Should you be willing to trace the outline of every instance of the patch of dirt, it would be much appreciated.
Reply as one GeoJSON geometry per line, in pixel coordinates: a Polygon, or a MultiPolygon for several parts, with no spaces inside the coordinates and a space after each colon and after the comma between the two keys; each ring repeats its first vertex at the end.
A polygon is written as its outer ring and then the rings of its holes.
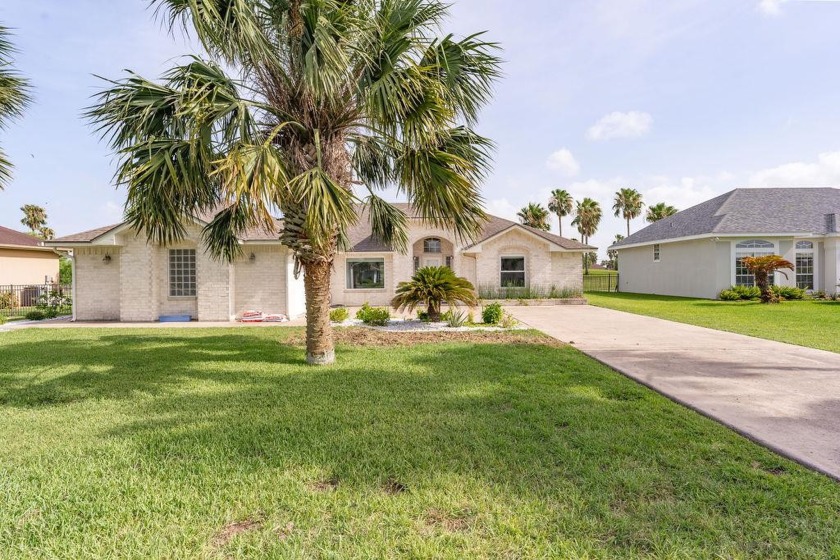
{"type": "Polygon", "coordinates": [[[408,489],[406,485],[392,477],[389,477],[383,486],[383,491],[390,495],[395,495],[403,493],[407,491],[408,489]]]}
{"type": "Polygon", "coordinates": [[[336,490],[339,485],[339,480],[335,477],[328,479],[320,480],[310,484],[309,486],[311,490],[319,492],[331,492],[336,490]]]}
{"type": "Polygon", "coordinates": [[[779,476],[787,472],[785,468],[781,466],[777,466],[767,467],[756,461],[753,461],[751,466],[756,469],[761,470],[775,476],[779,476]]]}
{"type": "Polygon", "coordinates": [[[231,523],[222,528],[213,538],[211,543],[214,548],[221,548],[228,544],[234,537],[245,532],[258,529],[262,527],[262,521],[253,519],[248,519],[231,523]]]}
{"type": "MultiPolygon", "coordinates": [[[[501,331],[481,332],[457,331],[451,332],[443,331],[421,332],[392,332],[370,329],[361,327],[334,328],[334,336],[336,344],[343,345],[379,347],[410,346],[421,344],[429,344],[451,342],[463,342],[481,344],[505,344],[538,345],[557,347],[564,346],[561,342],[540,333],[516,331],[507,332],[501,331]]],[[[305,333],[297,332],[284,339],[283,343],[298,346],[305,346],[305,333]]]]}
{"type": "Polygon", "coordinates": [[[274,530],[275,534],[278,536],[279,540],[283,541],[287,539],[293,532],[295,527],[293,523],[289,521],[285,526],[281,527],[276,527],[274,530]]]}
{"type": "Polygon", "coordinates": [[[452,516],[440,510],[432,509],[426,513],[425,522],[428,527],[439,528],[449,532],[462,532],[469,528],[471,520],[468,515],[462,515],[452,516]]]}

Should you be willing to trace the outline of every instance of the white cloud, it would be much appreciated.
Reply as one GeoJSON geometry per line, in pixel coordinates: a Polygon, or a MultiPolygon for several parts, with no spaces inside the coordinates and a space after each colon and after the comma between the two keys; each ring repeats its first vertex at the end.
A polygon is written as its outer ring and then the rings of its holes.
{"type": "Polygon", "coordinates": [[[580,171],[580,165],[575,159],[572,153],[567,148],[563,148],[552,153],[548,158],[545,165],[551,170],[558,171],[569,177],[576,176],[580,171]]]}
{"type": "Polygon", "coordinates": [[[750,176],[748,184],[753,187],[818,187],[835,186],[840,184],[840,151],[820,153],[816,162],[791,162],[779,166],[758,171],[750,176]]]}
{"type": "Polygon", "coordinates": [[[789,0],[760,0],[757,8],[762,14],[770,16],[775,16],[780,15],[781,11],[781,6],[789,0]]]}
{"type": "Polygon", "coordinates": [[[649,132],[653,123],[653,118],[649,113],[636,111],[624,112],[625,113],[616,111],[608,114],[603,117],[591,127],[587,130],[587,139],[598,141],[620,138],[635,138],[643,136],[649,132]]]}

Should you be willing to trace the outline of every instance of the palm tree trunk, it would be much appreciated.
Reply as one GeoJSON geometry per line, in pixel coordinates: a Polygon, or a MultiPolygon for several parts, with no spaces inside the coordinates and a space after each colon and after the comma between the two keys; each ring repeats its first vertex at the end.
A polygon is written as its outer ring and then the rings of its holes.
{"type": "Polygon", "coordinates": [[[315,365],[327,365],[335,362],[335,350],[331,324],[329,317],[331,298],[330,288],[331,268],[330,262],[319,260],[303,264],[307,319],[306,341],[307,357],[307,363],[315,365]]]}
{"type": "Polygon", "coordinates": [[[559,236],[562,237],[562,216],[558,215],[558,222],[559,232],[559,236]]]}
{"type": "Polygon", "coordinates": [[[627,237],[631,236],[630,235],[630,219],[628,218],[626,219],[627,229],[627,237]]]}

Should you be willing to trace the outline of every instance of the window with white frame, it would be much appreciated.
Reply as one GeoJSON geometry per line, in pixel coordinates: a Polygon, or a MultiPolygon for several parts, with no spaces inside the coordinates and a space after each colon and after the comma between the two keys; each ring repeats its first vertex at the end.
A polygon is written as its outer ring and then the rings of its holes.
{"type": "Polygon", "coordinates": [[[196,253],[195,249],[173,249],[169,251],[169,295],[172,297],[196,297],[196,253]]]}
{"type": "Polygon", "coordinates": [[[500,270],[500,287],[525,287],[525,258],[521,256],[511,256],[507,257],[501,257],[500,270]]]}
{"type": "Polygon", "coordinates": [[[656,262],[660,262],[661,258],[661,249],[660,244],[654,244],[653,247],[653,261],[656,262]]]}
{"type": "Polygon", "coordinates": [[[347,259],[347,289],[380,289],[384,288],[385,271],[384,258],[370,258],[366,259],[347,259]]]}
{"type": "Polygon", "coordinates": [[[438,238],[428,238],[423,241],[424,253],[441,253],[442,249],[441,240],[438,238]]]}
{"type": "Polygon", "coordinates": [[[814,247],[813,242],[807,241],[800,241],[796,243],[795,265],[796,281],[796,287],[807,290],[814,290],[814,247]]]}
{"type": "MultiPolygon", "coordinates": [[[[776,245],[772,242],[756,239],[739,242],[735,245],[735,259],[734,263],[735,271],[735,284],[739,286],[755,286],[755,281],[754,275],[748,270],[743,261],[744,257],[755,257],[775,254],[776,250],[776,245]]],[[[768,277],[771,285],[774,283],[775,275],[771,273],[768,277]]]]}

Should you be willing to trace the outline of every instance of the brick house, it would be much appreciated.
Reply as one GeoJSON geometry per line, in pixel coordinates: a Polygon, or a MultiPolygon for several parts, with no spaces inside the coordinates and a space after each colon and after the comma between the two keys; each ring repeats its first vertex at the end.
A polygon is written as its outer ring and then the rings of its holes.
{"type": "MultiPolygon", "coordinates": [[[[155,321],[162,315],[188,315],[199,321],[231,321],[247,309],[298,317],[305,312],[303,278],[295,278],[292,253],[277,241],[282,221],[276,221],[276,232],[248,231],[241,240],[243,254],[233,263],[214,261],[202,246],[200,232],[211,216],[197,217],[183,242],[166,247],[147,242],[124,222],[55,239],[46,244],[73,254],[74,310],[76,320],[155,321]]],[[[594,249],[580,243],[491,215],[478,239],[463,243],[446,230],[429,227],[405,205],[397,205],[409,215],[409,250],[405,255],[394,251],[373,238],[367,214],[362,211],[357,225],[349,231],[349,249],[336,257],[332,280],[332,305],[355,306],[367,302],[373,305],[388,306],[398,283],[409,279],[416,268],[444,264],[477,286],[507,286],[580,291],[582,287],[581,253],[594,249]]]]}

